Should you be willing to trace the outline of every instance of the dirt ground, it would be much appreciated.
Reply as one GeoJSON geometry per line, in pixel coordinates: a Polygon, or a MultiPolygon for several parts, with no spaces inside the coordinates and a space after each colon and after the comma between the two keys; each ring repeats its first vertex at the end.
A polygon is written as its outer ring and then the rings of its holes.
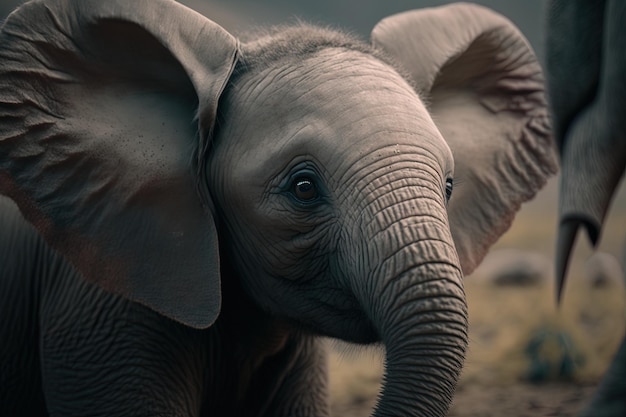
{"type": "MultiPolygon", "coordinates": [[[[554,383],[536,384],[521,383],[505,386],[466,386],[458,390],[448,417],[546,417],[550,416],[567,417],[573,417],[590,400],[596,384],[554,383]]],[[[332,410],[333,416],[354,417],[369,416],[375,403],[375,398],[363,399],[356,398],[351,404],[334,404],[332,410]]]]}
{"type": "Polygon", "coordinates": [[[549,416],[572,417],[589,401],[595,389],[596,384],[556,383],[548,383],[536,384],[520,383],[506,386],[472,386],[464,387],[458,391],[449,414],[450,417],[545,417],[549,416]]]}

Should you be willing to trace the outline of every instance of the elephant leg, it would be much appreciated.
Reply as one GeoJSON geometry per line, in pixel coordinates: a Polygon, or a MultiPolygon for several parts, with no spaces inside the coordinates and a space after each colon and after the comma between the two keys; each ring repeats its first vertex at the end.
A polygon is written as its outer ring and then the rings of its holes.
{"type": "Polygon", "coordinates": [[[271,397],[272,401],[261,415],[283,417],[291,416],[306,417],[326,417],[330,415],[328,396],[327,353],[324,341],[316,336],[301,335],[291,336],[283,352],[275,358],[270,358],[266,364],[260,369],[255,383],[263,387],[266,374],[271,379],[275,381],[277,375],[281,380],[275,386],[275,392],[271,397]]]}
{"type": "Polygon", "coordinates": [[[607,417],[626,416],[626,336],[622,342],[610,366],[602,380],[591,402],[583,411],[579,417],[607,417]]]}
{"type": "MultiPolygon", "coordinates": [[[[141,306],[107,293],[81,280],[78,274],[61,276],[47,285],[42,309],[41,330],[42,376],[47,405],[51,416],[198,416],[201,410],[206,357],[202,332],[185,327],[141,306]]],[[[67,264],[59,262],[60,269],[67,264]]]]}

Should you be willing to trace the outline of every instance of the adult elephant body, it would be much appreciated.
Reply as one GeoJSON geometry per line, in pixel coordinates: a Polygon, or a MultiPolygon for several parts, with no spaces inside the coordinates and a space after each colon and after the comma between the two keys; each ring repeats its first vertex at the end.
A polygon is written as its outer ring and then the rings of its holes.
{"type": "Polygon", "coordinates": [[[320,334],[359,343],[383,342],[386,348],[386,380],[375,415],[445,415],[462,365],[467,339],[466,308],[461,279],[477,265],[487,249],[508,226],[520,203],[531,197],[555,169],[539,67],[525,40],[507,20],[479,7],[467,5],[406,13],[383,20],[372,32],[372,46],[338,32],[305,25],[276,29],[243,43],[207,19],[171,1],[104,2],[55,0],[25,4],[7,20],[0,35],[0,190],[16,202],[0,199],[2,230],[2,311],[6,319],[0,335],[13,341],[1,347],[0,405],[11,415],[185,415],[328,416],[325,361],[320,334]],[[463,181],[452,197],[453,177],[463,181]]]}
{"type": "MultiPolygon", "coordinates": [[[[556,141],[558,146],[562,169],[559,198],[559,224],[557,242],[557,288],[560,295],[566,279],[569,260],[579,229],[585,229],[593,246],[599,244],[606,215],[626,169],[626,100],[626,30],[623,23],[626,18],[626,3],[615,0],[593,2],[553,0],[548,3],[547,36],[547,74],[556,141]]],[[[581,416],[620,416],[626,414],[626,342],[625,338],[591,403],[582,411],[581,416]]]]}

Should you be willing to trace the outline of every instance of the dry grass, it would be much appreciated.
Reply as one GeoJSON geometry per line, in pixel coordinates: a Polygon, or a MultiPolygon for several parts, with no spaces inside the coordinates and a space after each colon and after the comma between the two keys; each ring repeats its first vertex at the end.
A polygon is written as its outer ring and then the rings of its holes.
{"type": "Polygon", "coordinates": [[[626,298],[622,287],[591,288],[587,285],[571,286],[560,308],[555,307],[553,288],[547,285],[539,287],[497,287],[471,280],[466,286],[470,316],[470,347],[463,376],[462,383],[513,383],[531,376],[532,368],[542,361],[546,374],[544,379],[554,380],[561,378],[583,381],[595,381],[602,375],[610,359],[618,346],[626,327],[626,298]],[[571,371],[558,371],[563,360],[574,361],[571,371]],[[533,341],[539,345],[532,353],[533,341]]]}

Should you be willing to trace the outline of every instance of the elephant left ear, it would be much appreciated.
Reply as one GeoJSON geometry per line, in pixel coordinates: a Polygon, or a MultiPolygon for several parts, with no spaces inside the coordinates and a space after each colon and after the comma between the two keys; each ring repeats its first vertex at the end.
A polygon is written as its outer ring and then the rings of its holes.
{"type": "Polygon", "coordinates": [[[516,27],[504,17],[483,7],[470,4],[454,4],[448,6],[406,12],[383,19],[372,31],[372,43],[402,67],[429,108],[434,121],[453,152],[455,163],[455,188],[448,209],[450,226],[464,274],[470,274],[484,257],[488,249],[509,227],[521,203],[530,199],[557,170],[556,153],[550,126],[541,68],[529,44],[516,27]]]}
{"type": "Polygon", "coordinates": [[[47,242],[73,264],[84,279],[108,291],[148,307],[173,320],[199,329],[212,325],[220,313],[221,297],[218,238],[207,190],[203,190],[203,164],[192,161],[205,158],[216,117],[218,101],[236,63],[239,47],[237,39],[210,20],[172,0],[38,0],[29,2],[12,13],[0,29],[0,193],[10,196],[47,242]],[[198,191],[207,193],[200,199],[198,191]]]}

